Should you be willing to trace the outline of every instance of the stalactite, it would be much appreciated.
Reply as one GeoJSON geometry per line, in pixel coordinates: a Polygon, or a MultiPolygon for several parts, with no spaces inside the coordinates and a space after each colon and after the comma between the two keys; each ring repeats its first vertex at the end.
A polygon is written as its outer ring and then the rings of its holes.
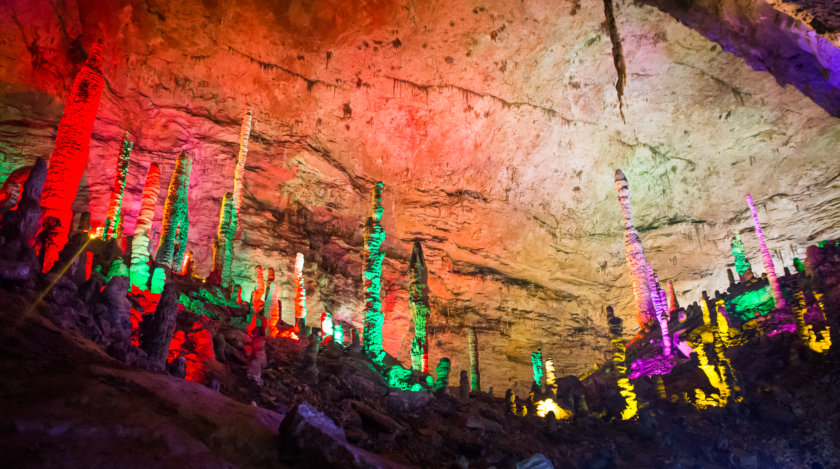
{"type": "Polygon", "coordinates": [[[381,307],[380,289],[381,283],[382,263],[384,259],[382,248],[386,233],[380,222],[383,214],[382,197],[383,183],[377,182],[374,186],[372,196],[372,211],[371,216],[367,218],[364,228],[364,244],[363,275],[364,297],[363,332],[364,349],[375,363],[382,364],[385,356],[382,334],[384,319],[381,307]]]}
{"type": "Polygon", "coordinates": [[[303,274],[304,256],[302,253],[297,253],[295,265],[294,276],[295,300],[295,325],[298,331],[302,330],[303,324],[306,317],[306,293],[303,274]]]}
{"type": "Polygon", "coordinates": [[[785,304],[780,285],[777,278],[773,261],[764,239],[763,233],[751,195],[747,194],[746,198],[751,212],[760,249],[762,259],[773,295],[776,308],[783,308],[785,304]]]}
{"type": "Polygon", "coordinates": [[[637,414],[638,406],[633,384],[629,380],[627,376],[627,367],[625,363],[625,347],[622,335],[622,320],[614,315],[612,307],[607,307],[607,317],[609,326],[610,342],[612,346],[613,356],[612,360],[618,376],[619,393],[625,398],[626,406],[621,415],[622,420],[627,420],[632,418],[637,414]]]}
{"type": "Polygon", "coordinates": [[[428,360],[428,343],[426,333],[426,323],[430,312],[429,303],[428,274],[420,241],[415,241],[413,247],[409,265],[409,306],[414,322],[414,337],[411,349],[412,369],[428,373],[429,369],[428,360]]]}
{"type": "Polygon", "coordinates": [[[542,356],[541,349],[539,349],[531,354],[531,359],[533,378],[533,383],[540,387],[543,385],[544,370],[544,366],[542,356]]]}
{"type": "Polygon", "coordinates": [[[117,162],[117,170],[109,204],[106,214],[106,218],[102,237],[105,239],[113,239],[119,236],[118,232],[122,225],[121,205],[124,192],[129,165],[130,156],[134,143],[130,140],[128,132],[126,131],[121,147],[117,162]]]}
{"type": "Polygon", "coordinates": [[[740,234],[736,233],[731,242],[731,253],[735,260],[734,265],[739,276],[742,283],[752,277],[750,264],[746,257],[745,248],[740,234]]]}
{"type": "Polygon", "coordinates": [[[668,280],[667,283],[668,303],[669,309],[669,313],[672,313],[680,308],[678,301],[676,297],[673,284],[671,280],[668,280]]]}
{"type": "Polygon", "coordinates": [[[214,285],[219,285],[223,288],[229,288],[229,278],[225,279],[223,275],[225,268],[226,259],[232,256],[231,248],[232,244],[228,242],[229,238],[228,233],[231,221],[233,202],[233,192],[227,192],[223,198],[220,211],[219,222],[216,241],[213,245],[213,269],[207,281],[214,285]]]}
{"type": "Polygon", "coordinates": [[[50,158],[50,163],[41,199],[43,226],[42,246],[43,272],[48,272],[58,258],[60,252],[66,243],[72,219],[72,205],[76,197],[79,185],[87,164],[92,130],[99,104],[104,82],[102,70],[102,43],[98,40],[91,48],[90,54],[75,79],[69,97],[65,103],[63,116],[59,122],[54,150],[50,158]]]}
{"type": "Polygon", "coordinates": [[[658,278],[649,263],[647,266],[649,277],[650,292],[656,317],[661,329],[663,355],[667,357],[671,355],[671,339],[668,326],[669,316],[667,300],[665,292],[660,287],[658,278]]]}
{"type": "Polygon", "coordinates": [[[180,265],[186,248],[189,225],[188,214],[188,194],[192,162],[183,149],[177,159],[174,171],[169,185],[168,192],[164,207],[160,240],[155,259],[156,263],[171,269],[180,265]]]}
{"type": "Polygon", "coordinates": [[[626,83],[626,64],[625,64],[621,39],[619,35],[615,18],[613,0],[604,0],[604,8],[610,39],[612,46],[612,54],[615,68],[617,75],[617,80],[615,86],[618,98],[620,114],[623,122],[625,119],[623,112],[624,96],[624,90],[626,83]]]}
{"type": "Polygon", "coordinates": [[[629,184],[622,171],[618,169],[615,174],[615,187],[618,193],[618,198],[624,218],[625,224],[624,234],[626,258],[632,283],[636,306],[637,321],[643,327],[655,319],[646,270],[647,262],[645,258],[644,251],[639,235],[633,224],[631,209],[629,184]]]}
{"type": "Polygon", "coordinates": [[[470,360],[470,368],[469,372],[471,389],[475,391],[480,391],[480,375],[477,336],[474,328],[470,327],[467,330],[468,348],[468,352],[470,360]]]}
{"type": "Polygon", "coordinates": [[[143,290],[148,289],[149,279],[150,234],[160,187],[160,169],[156,163],[151,163],[147,173],[142,193],[141,206],[137,219],[132,246],[130,276],[131,284],[143,290]]]}

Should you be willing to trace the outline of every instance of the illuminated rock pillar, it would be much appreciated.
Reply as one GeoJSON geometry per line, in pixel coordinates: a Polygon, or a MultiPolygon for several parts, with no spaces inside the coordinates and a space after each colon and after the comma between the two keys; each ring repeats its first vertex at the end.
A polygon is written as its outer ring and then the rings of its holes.
{"type": "Polygon", "coordinates": [[[264,274],[262,266],[255,266],[255,277],[256,285],[251,297],[251,305],[254,311],[258,315],[262,315],[263,297],[266,288],[264,274]]]}
{"type": "Polygon", "coordinates": [[[618,198],[624,218],[625,224],[624,236],[626,256],[636,302],[637,320],[642,327],[649,323],[655,318],[649,288],[646,271],[646,261],[642,244],[638,233],[633,224],[631,209],[629,184],[622,171],[618,169],[615,174],[615,187],[618,193],[618,198]]]}
{"type": "Polygon", "coordinates": [[[132,245],[130,275],[131,284],[143,290],[148,289],[149,279],[150,234],[160,187],[160,170],[157,164],[151,163],[147,173],[142,194],[140,211],[138,215],[132,245]]]}
{"type": "Polygon", "coordinates": [[[468,350],[470,361],[470,370],[469,372],[471,389],[474,391],[480,391],[480,380],[479,359],[477,337],[474,328],[471,327],[467,329],[468,346],[468,350]]]}
{"type": "Polygon", "coordinates": [[[627,377],[627,367],[625,363],[625,357],[626,355],[624,341],[622,335],[622,320],[614,315],[612,307],[607,307],[607,316],[609,327],[610,342],[612,347],[613,355],[613,362],[618,378],[619,393],[624,397],[626,404],[621,416],[624,421],[632,418],[636,415],[638,408],[634,387],[627,377]]]}
{"type": "Polygon", "coordinates": [[[441,358],[436,368],[435,391],[439,393],[445,392],[448,386],[449,376],[451,365],[449,358],[441,358]]]}
{"type": "Polygon", "coordinates": [[[165,369],[170,345],[176,324],[178,309],[178,300],[179,293],[174,284],[170,283],[164,287],[162,295],[153,314],[145,314],[140,325],[140,348],[146,352],[153,369],[158,370],[165,369]]]}
{"type": "Polygon", "coordinates": [[[171,269],[175,266],[180,266],[186,249],[189,228],[188,195],[192,161],[182,149],[177,159],[175,168],[170,183],[164,207],[160,240],[155,258],[155,262],[171,269]]]}
{"type": "Polygon", "coordinates": [[[380,224],[384,209],[381,202],[383,185],[380,181],[374,185],[372,197],[372,215],[366,219],[364,230],[364,245],[363,274],[364,296],[363,335],[364,349],[375,363],[382,364],[385,356],[382,333],[384,318],[381,308],[381,300],[380,296],[382,265],[384,254],[381,249],[386,235],[385,229],[380,224]]]}
{"type": "Polygon", "coordinates": [[[538,351],[532,353],[531,358],[533,377],[533,382],[536,386],[541,387],[543,383],[544,372],[544,368],[542,356],[541,349],[536,350],[538,351]]]}
{"type": "Polygon", "coordinates": [[[414,322],[415,333],[411,348],[412,370],[416,370],[429,373],[428,354],[428,343],[426,333],[426,322],[430,313],[429,302],[428,274],[420,241],[415,241],[413,247],[409,265],[409,306],[414,322]]]}
{"type": "Polygon", "coordinates": [[[545,377],[546,387],[550,389],[552,393],[556,396],[558,387],[556,381],[555,368],[553,362],[551,358],[545,360],[545,377]]]}
{"type": "MultiPolygon", "coordinates": [[[[249,105],[243,118],[240,133],[240,146],[234,176],[234,186],[230,201],[230,217],[228,222],[223,228],[220,223],[219,234],[224,233],[223,250],[224,256],[220,258],[221,264],[219,274],[222,288],[230,287],[232,280],[233,241],[238,227],[240,211],[242,204],[242,189],[244,185],[245,166],[247,157],[249,139],[252,122],[252,111],[249,105]]],[[[220,218],[224,220],[224,211],[220,218]]],[[[214,268],[218,265],[214,263],[214,268]]]]}
{"type": "Polygon", "coordinates": [[[777,278],[772,258],[766,245],[760,223],[758,217],[751,195],[747,194],[746,198],[750,209],[755,228],[756,234],[758,240],[762,259],[769,282],[773,295],[776,308],[783,308],[785,304],[780,285],[777,278]]]}
{"type": "Polygon", "coordinates": [[[121,204],[124,192],[129,165],[130,156],[134,143],[130,140],[128,132],[126,131],[121,147],[117,162],[117,170],[109,204],[106,214],[106,218],[102,238],[105,239],[112,239],[118,237],[120,233],[122,224],[121,208],[121,204]]]}
{"type": "Polygon", "coordinates": [[[679,304],[676,297],[672,281],[668,279],[667,284],[668,301],[669,309],[669,313],[673,313],[675,311],[680,308],[679,304]]]}
{"type": "Polygon", "coordinates": [[[668,324],[669,318],[668,304],[665,292],[659,287],[659,280],[649,263],[648,265],[649,281],[649,288],[656,317],[661,329],[663,352],[664,356],[671,356],[671,338],[668,324]]]}
{"type": "Polygon", "coordinates": [[[746,257],[745,248],[740,234],[736,233],[730,242],[731,248],[731,253],[735,260],[735,268],[739,276],[741,283],[751,278],[752,278],[751,266],[746,257]]]}
{"type": "Polygon", "coordinates": [[[294,304],[295,306],[295,324],[298,330],[302,330],[303,325],[306,315],[306,293],[303,275],[304,257],[303,253],[297,253],[294,274],[295,300],[294,304]]]}
{"type": "Polygon", "coordinates": [[[90,139],[104,84],[102,69],[102,43],[98,40],[92,47],[88,57],[74,81],[71,92],[65,103],[63,116],[59,122],[54,149],[52,153],[41,200],[43,227],[42,246],[43,272],[49,271],[57,259],[60,252],[66,243],[73,215],[72,208],[89,155],[90,139]]]}
{"type": "Polygon", "coordinates": [[[276,288],[272,288],[269,312],[269,333],[270,337],[277,337],[279,330],[278,324],[280,320],[280,303],[278,299],[278,289],[276,288]]]}
{"type": "Polygon", "coordinates": [[[219,285],[223,288],[229,288],[229,284],[230,278],[225,279],[223,276],[226,259],[233,257],[231,251],[232,243],[227,242],[232,235],[228,233],[230,229],[233,205],[233,192],[227,192],[223,198],[220,211],[219,222],[216,241],[213,246],[213,269],[208,278],[208,282],[215,285],[219,285]]]}

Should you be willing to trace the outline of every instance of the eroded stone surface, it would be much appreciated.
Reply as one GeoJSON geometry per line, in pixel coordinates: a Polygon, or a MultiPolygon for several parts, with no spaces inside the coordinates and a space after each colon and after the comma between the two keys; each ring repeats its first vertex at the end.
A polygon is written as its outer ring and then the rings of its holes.
{"type": "MultiPolygon", "coordinates": [[[[757,265],[758,251],[743,194],[753,193],[776,263],[790,264],[809,242],[838,236],[840,170],[835,153],[840,135],[839,122],[791,86],[781,88],[771,74],[758,71],[653,7],[620,4],[616,14],[628,71],[624,124],[619,118],[610,45],[600,2],[418,2],[374,1],[362,9],[342,1],[243,3],[133,1],[107,3],[71,0],[62,3],[13,1],[0,6],[0,147],[3,175],[51,152],[64,97],[95,38],[104,39],[103,69],[107,81],[93,133],[90,159],[74,210],[92,212],[94,226],[103,223],[121,138],[126,130],[137,136],[123,202],[126,235],[133,232],[148,161],[160,163],[162,181],[169,181],[180,148],[194,157],[189,197],[190,243],[200,276],[209,274],[222,196],[232,190],[241,117],[248,103],[255,110],[234,263],[235,279],[251,291],[254,266],[275,267],[285,322],[293,322],[292,262],[297,251],[305,254],[310,324],[327,308],[336,322],[362,323],[361,231],[374,181],[384,182],[385,258],[382,281],[385,350],[408,365],[413,330],[407,300],[407,266],[414,239],[424,241],[432,309],[427,326],[431,363],[450,356],[453,373],[468,367],[466,327],[479,330],[483,384],[523,392],[530,382],[529,354],[540,347],[562,375],[582,372],[608,350],[605,305],[612,304],[625,323],[633,317],[633,299],[623,253],[622,218],[612,185],[615,168],[622,168],[634,190],[634,216],[649,260],[662,280],[672,280],[680,301],[694,301],[702,290],[725,289],[731,232],[743,231],[748,255],[757,265]]],[[[165,190],[160,193],[154,224],[158,234],[165,190]]]]}

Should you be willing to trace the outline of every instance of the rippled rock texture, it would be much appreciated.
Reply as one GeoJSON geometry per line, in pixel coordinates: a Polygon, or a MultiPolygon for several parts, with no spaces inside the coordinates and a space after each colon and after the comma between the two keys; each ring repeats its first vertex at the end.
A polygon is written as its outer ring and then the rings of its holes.
{"type": "MultiPolygon", "coordinates": [[[[102,38],[105,87],[93,131],[90,159],[73,210],[91,212],[95,227],[104,221],[121,141],[126,130],[135,138],[124,199],[124,233],[133,233],[148,163],[160,163],[163,184],[170,179],[178,153],[184,148],[193,159],[189,196],[190,242],[200,276],[209,274],[222,197],[232,190],[241,118],[248,104],[254,109],[233,273],[248,299],[255,265],[275,268],[284,321],[293,322],[293,260],[297,251],[305,254],[309,321],[314,324],[326,309],[337,322],[362,323],[362,229],[374,182],[384,182],[382,223],[387,232],[382,281],[385,350],[408,365],[413,331],[408,304],[408,264],[414,240],[421,239],[429,275],[431,310],[427,325],[431,364],[450,356],[454,374],[468,367],[466,329],[472,326],[478,333],[484,385],[525,391],[530,382],[529,354],[540,347],[561,375],[580,372],[602,359],[609,348],[605,308],[610,303],[629,326],[635,313],[623,246],[622,217],[613,186],[615,168],[624,170],[633,192],[634,219],[650,263],[663,280],[672,280],[680,302],[692,302],[702,290],[725,289],[731,234],[742,231],[749,256],[757,267],[758,249],[743,194],[752,193],[778,270],[802,254],[806,244],[840,235],[840,168],[836,155],[840,126],[829,113],[792,86],[785,86],[654,7],[617,3],[616,18],[628,71],[623,122],[619,114],[611,47],[601,2],[559,1],[424,2],[379,0],[358,4],[333,0],[244,2],[138,0],[120,2],[11,0],[0,6],[0,155],[3,176],[52,152],[57,124],[70,86],[95,39],[102,38]]],[[[160,192],[154,225],[158,234],[165,190],[160,192]]]]}

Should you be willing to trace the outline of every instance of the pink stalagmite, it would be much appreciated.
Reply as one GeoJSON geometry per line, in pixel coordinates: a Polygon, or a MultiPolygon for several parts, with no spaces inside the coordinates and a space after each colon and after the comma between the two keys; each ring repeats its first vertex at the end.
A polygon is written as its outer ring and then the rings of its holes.
{"type": "Polygon", "coordinates": [[[761,256],[773,295],[776,308],[783,308],[785,304],[780,285],[777,278],[772,258],[766,245],[761,227],[755,207],[751,195],[747,193],[746,197],[751,213],[755,228],[757,238],[758,238],[761,256]]]}
{"type": "Polygon", "coordinates": [[[66,243],[73,215],[72,208],[88,160],[92,130],[99,105],[104,83],[102,68],[102,41],[97,41],[92,47],[89,55],[74,81],[71,92],[65,103],[64,114],[59,122],[54,149],[51,156],[41,201],[44,232],[41,237],[44,241],[41,247],[44,262],[43,271],[47,273],[58,258],[59,253],[66,243]]]}
{"type": "Polygon", "coordinates": [[[304,256],[302,253],[297,253],[294,274],[295,300],[295,311],[296,325],[298,325],[305,320],[306,314],[306,294],[304,280],[303,276],[304,256]]]}
{"type": "Polygon", "coordinates": [[[615,174],[615,187],[618,193],[618,199],[624,216],[625,224],[624,236],[626,256],[636,302],[637,318],[638,323],[643,327],[656,318],[650,294],[650,287],[646,270],[646,261],[642,244],[638,233],[633,224],[631,209],[629,184],[622,171],[618,169],[615,174]]]}

